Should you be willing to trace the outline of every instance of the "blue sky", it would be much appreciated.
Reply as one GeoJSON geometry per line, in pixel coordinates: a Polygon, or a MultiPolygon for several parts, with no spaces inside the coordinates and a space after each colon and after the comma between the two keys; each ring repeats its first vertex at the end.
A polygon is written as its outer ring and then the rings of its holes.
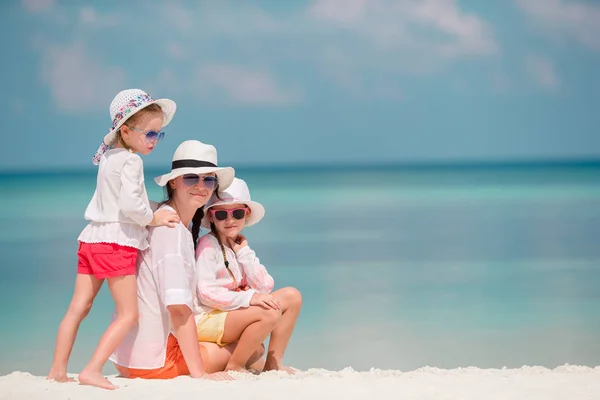
{"type": "Polygon", "coordinates": [[[4,140],[0,150],[0,170],[70,167],[92,168],[91,157],[110,125],[108,105],[118,90],[139,86],[155,97],[172,97],[180,106],[163,143],[145,159],[146,166],[162,166],[169,162],[175,148],[182,140],[197,139],[218,147],[220,164],[257,165],[324,163],[396,163],[442,161],[479,161],[596,158],[600,157],[600,2],[588,0],[532,0],[472,1],[444,0],[186,1],[99,1],[17,0],[0,4],[2,66],[0,103],[6,112],[0,123],[4,140]]]}

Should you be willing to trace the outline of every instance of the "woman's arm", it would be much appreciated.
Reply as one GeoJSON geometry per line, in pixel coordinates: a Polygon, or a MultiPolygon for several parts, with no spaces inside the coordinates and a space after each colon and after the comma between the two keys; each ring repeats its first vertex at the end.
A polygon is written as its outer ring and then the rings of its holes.
{"type": "Polygon", "coordinates": [[[199,347],[195,320],[191,309],[186,305],[172,305],[167,307],[171,318],[172,326],[174,330],[185,361],[192,378],[199,378],[206,375],[206,368],[203,364],[199,347]]]}

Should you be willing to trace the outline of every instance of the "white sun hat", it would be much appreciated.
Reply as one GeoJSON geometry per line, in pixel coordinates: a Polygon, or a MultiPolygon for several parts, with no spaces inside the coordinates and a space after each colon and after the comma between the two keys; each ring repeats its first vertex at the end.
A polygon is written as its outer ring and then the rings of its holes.
{"type": "Polygon", "coordinates": [[[219,188],[225,189],[230,186],[236,173],[232,167],[217,167],[217,152],[214,146],[195,140],[188,140],[183,142],[177,147],[172,160],[172,168],[171,172],[155,178],[155,182],[160,186],[165,186],[170,180],[186,174],[194,174],[198,175],[202,174],[215,173],[217,177],[219,188]]]}
{"type": "Polygon", "coordinates": [[[101,156],[104,152],[114,144],[117,132],[124,123],[136,113],[152,104],[157,104],[162,110],[164,114],[163,127],[168,125],[171,121],[176,111],[176,103],[172,100],[166,98],[158,99],[154,99],[144,91],[140,89],[127,89],[118,93],[111,102],[109,109],[112,125],[109,131],[105,136],[103,141],[93,158],[94,164],[98,164],[101,156]]]}
{"type": "Polygon", "coordinates": [[[220,189],[217,196],[216,192],[205,206],[206,214],[202,221],[201,226],[207,229],[210,229],[210,222],[208,216],[208,210],[215,206],[237,204],[246,204],[251,210],[250,214],[246,220],[245,226],[247,227],[257,223],[265,216],[265,209],[263,205],[256,201],[252,201],[248,187],[245,181],[239,178],[234,178],[230,186],[224,190],[220,189]]]}

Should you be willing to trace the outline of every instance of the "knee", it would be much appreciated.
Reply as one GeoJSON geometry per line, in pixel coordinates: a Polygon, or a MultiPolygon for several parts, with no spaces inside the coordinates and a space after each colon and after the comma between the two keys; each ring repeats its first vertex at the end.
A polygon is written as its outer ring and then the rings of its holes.
{"type": "Polygon", "coordinates": [[[302,296],[301,292],[297,289],[293,287],[287,287],[283,289],[283,296],[289,308],[300,308],[302,304],[302,296]]]}
{"type": "Polygon", "coordinates": [[[123,323],[127,325],[132,327],[138,324],[139,315],[137,309],[136,309],[122,314],[124,315],[117,315],[117,320],[119,320],[123,323]]]}
{"type": "Polygon", "coordinates": [[[81,303],[73,302],[69,305],[68,312],[67,312],[70,316],[81,320],[85,318],[89,313],[92,307],[93,302],[89,301],[91,302],[85,303],[81,303]]]}

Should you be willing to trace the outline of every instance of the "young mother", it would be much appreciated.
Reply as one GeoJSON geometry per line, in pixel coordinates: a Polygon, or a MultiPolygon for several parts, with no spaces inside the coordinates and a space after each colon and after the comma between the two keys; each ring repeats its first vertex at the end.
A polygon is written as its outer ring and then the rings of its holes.
{"type": "MultiPolygon", "coordinates": [[[[175,228],[163,227],[149,228],[149,248],[139,253],[137,278],[139,323],[127,336],[110,358],[115,364],[121,376],[128,378],[167,379],[182,375],[219,380],[229,380],[230,376],[222,372],[229,359],[234,346],[220,347],[212,343],[198,343],[193,310],[196,303],[196,281],[194,244],[203,214],[203,207],[218,186],[227,188],[234,179],[234,168],[217,166],[217,153],[215,147],[193,140],[182,142],[175,152],[170,173],[155,179],[160,186],[166,186],[168,197],[161,207],[177,212],[181,221],[175,228]],[[189,230],[190,225],[196,237],[189,230]]],[[[256,354],[248,363],[256,361],[262,354],[256,354]]]]}

